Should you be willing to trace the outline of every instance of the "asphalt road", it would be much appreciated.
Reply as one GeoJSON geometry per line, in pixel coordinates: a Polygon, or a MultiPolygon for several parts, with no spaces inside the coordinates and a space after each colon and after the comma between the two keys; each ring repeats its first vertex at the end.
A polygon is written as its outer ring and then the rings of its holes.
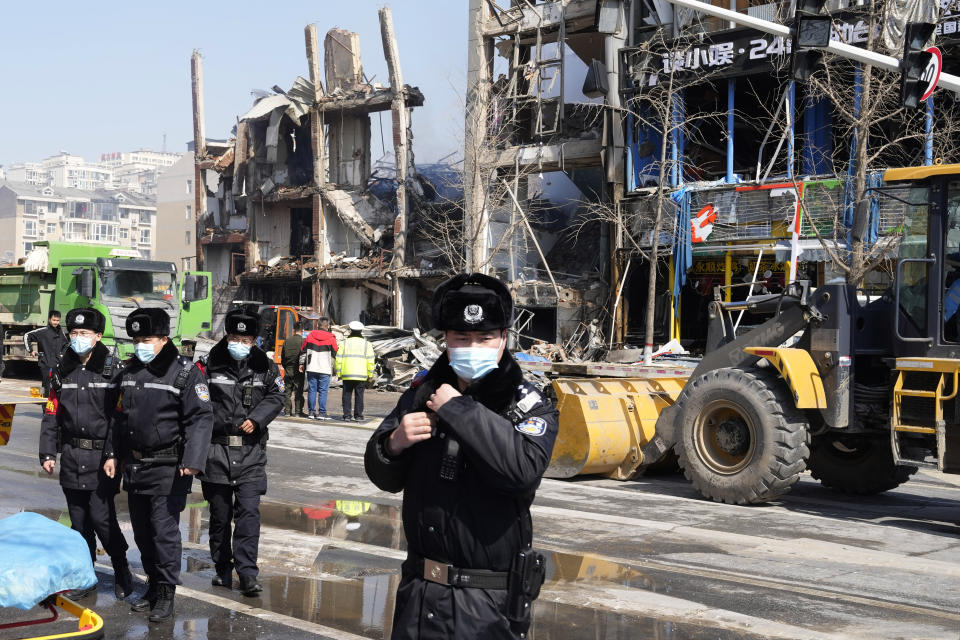
{"type": "MultiPolygon", "coordinates": [[[[532,639],[561,639],[894,638],[960,639],[960,477],[921,471],[911,482],[882,496],[856,499],[824,489],[806,475],[789,495],[772,504],[755,507],[721,505],[702,500],[679,474],[622,482],[592,478],[570,481],[544,480],[533,510],[536,544],[548,553],[549,579],[536,606],[532,639]]],[[[369,393],[368,423],[362,426],[283,419],[271,426],[268,494],[262,507],[261,568],[263,596],[251,599],[210,585],[212,571],[207,550],[207,514],[198,487],[182,520],[184,536],[183,585],[177,592],[177,622],[153,626],[113,598],[109,560],[102,556],[100,593],[83,602],[105,616],[108,638],[225,638],[387,638],[404,544],[399,514],[400,496],[378,492],[363,475],[362,452],[371,429],[394,402],[397,394],[369,393]]],[[[40,408],[25,405],[17,410],[10,444],[0,450],[0,517],[25,509],[65,520],[65,505],[56,480],[41,472],[36,454],[40,408]]],[[[116,499],[122,527],[131,544],[130,561],[136,572],[139,564],[122,492],[116,499]]],[[[22,611],[1,610],[0,622],[26,615],[22,611]]],[[[19,383],[5,378],[4,388],[19,383]]]]}

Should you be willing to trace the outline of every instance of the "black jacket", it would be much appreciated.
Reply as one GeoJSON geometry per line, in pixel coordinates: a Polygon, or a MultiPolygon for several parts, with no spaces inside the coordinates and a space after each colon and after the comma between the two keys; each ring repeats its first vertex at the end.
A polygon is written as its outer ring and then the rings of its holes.
{"type": "Polygon", "coordinates": [[[303,343],[303,336],[298,333],[286,339],[283,345],[281,353],[281,361],[284,368],[284,374],[289,377],[300,375],[299,370],[301,350],[303,343]]]}
{"type": "Polygon", "coordinates": [[[42,420],[39,447],[40,461],[55,460],[58,449],[58,430],[62,453],[59,477],[62,486],[69,489],[95,490],[100,482],[112,484],[115,493],[119,488],[119,479],[109,479],[102,471],[103,460],[114,456],[110,434],[110,424],[115,412],[118,396],[118,381],[122,365],[102,343],[97,342],[85,366],[71,348],[67,350],[57,368],[42,420]],[[81,448],[81,440],[100,440],[103,448],[81,448]]]}
{"type": "Polygon", "coordinates": [[[283,377],[275,363],[269,360],[261,349],[254,346],[246,359],[237,362],[228,352],[226,337],[211,349],[207,365],[207,376],[214,413],[213,437],[243,435],[243,443],[241,447],[230,447],[224,444],[212,443],[208,452],[203,482],[233,485],[250,482],[261,483],[262,491],[266,489],[266,453],[265,446],[268,435],[268,425],[281,411],[284,399],[283,377]],[[244,435],[238,428],[248,418],[257,426],[251,435],[244,435]],[[243,399],[245,394],[249,397],[246,406],[243,399]]]}
{"type": "Polygon", "coordinates": [[[465,568],[507,571],[517,552],[532,545],[532,523],[529,508],[549,462],[557,433],[557,413],[551,402],[523,380],[520,368],[509,353],[504,353],[498,369],[466,388],[462,397],[451,399],[440,410],[438,427],[435,436],[414,445],[393,459],[388,457],[383,444],[407,412],[424,411],[428,397],[445,382],[457,389],[457,379],[444,353],[421,382],[404,393],[393,412],[381,424],[368,442],[364,464],[369,478],[382,490],[393,492],[404,491],[403,522],[410,558],[405,562],[397,597],[393,638],[513,637],[505,617],[506,592],[444,587],[424,581],[416,569],[415,555],[465,568]],[[440,465],[450,437],[460,442],[461,457],[455,482],[440,479],[440,465]],[[425,628],[422,623],[427,612],[434,612],[425,628]]]}
{"type": "Polygon", "coordinates": [[[37,343],[38,361],[42,375],[46,377],[48,369],[55,367],[69,342],[61,327],[54,328],[47,324],[47,326],[31,331],[24,335],[24,343],[30,351],[30,342],[37,343]]]}
{"type": "Polygon", "coordinates": [[[203,372],[186,357],[181,357],[173,343],[168,341],[154,359],[146,365],[134,356],[128,362],[120,379],[121,402],[113,430],[115,451],[122,464],[123,487],[126,491],[150,495],[175,495],[188,494],[192,486],[192,476],[180,476],[179,468],[204,469],[212,430],[213,418],[208,387],[203,372]],[[136,459],[159,449],[175,446],[179,449],[176,463],[142,462],[136,459]]]}

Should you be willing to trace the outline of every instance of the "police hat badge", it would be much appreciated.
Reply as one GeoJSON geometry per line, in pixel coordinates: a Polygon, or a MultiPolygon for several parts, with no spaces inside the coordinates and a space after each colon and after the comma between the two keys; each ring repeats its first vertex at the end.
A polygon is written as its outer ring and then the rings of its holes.
{"type": "Polygon", "coordinates": [[[139,321],[133,321],[131,324],[131,329],[136,332],[141,330],[140,329],[140,325],[139,321]]]}
{"type": "Polygon", "coordinates": [[[464,309],[464,319],[467,323],[476,324],[483,320],[483,310],[481,306],[477,304],[469,304],[464,309]]]}
{"type": "Polygon", "coordinates": [[[246,331],[246,324],[243,322],[238,322],[237,325],[237,330],[241,332],[246,331]]]}
{"type": "Polygon", "coordinates": [[[75,317],[75,321],[78,325],[82,325],[84,322],[84,315],[80,314],[79,314],[75,317]]]}

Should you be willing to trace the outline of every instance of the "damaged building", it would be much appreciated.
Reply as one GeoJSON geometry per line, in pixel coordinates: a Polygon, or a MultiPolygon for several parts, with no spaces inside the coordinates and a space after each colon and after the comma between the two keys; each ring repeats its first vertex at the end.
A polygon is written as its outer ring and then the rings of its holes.
{"type": "Polygon", "coordinates": [[[429,296],[420,279],[443,275],[422,269],[414,252],[404,251],[408,215],[419,206],[427,206],[435,192],[412,164],[410,110],[423,104],[424,97],[418,88],[403,84],[389,8],[380,11],[384,49],[390,71],[390,87],[369,80],[364,76],[358,35],[340,28],[328,31],[323,42],[323,76],[316,27],[310,24],[305,31],[309,78],[297,77],[288,90],[275,85],[271,91],[256,92],[254,105],[239,117],[232,138],[223,144],[205,139],[202,103],[202,61],[196,52],[192,60],[197,184],[206,187],[198,190],[198,260],[222,286],[221,299],[252,298],[267,303],[312,307],[342,323],[357,319],[373,324],[416,327],[420,298],[429,296]],[[396,161],[374,167],[371,157],[371,115],[391,111],[396,161]]]}
{"type": "MultiPolygon", "coordinates": [[[[816,285],[844,276],[829,255],[848,256],[858,201],[866,212],[857,231],[870,246],[894,246],[909,213],[902,194],[878,193],[883,167],[951,162],[956,132],[956,98],[939,93],[920,110],[884,119],[869,134],[870,167],[857,167],[856,140],[843,120],[857,119],[864,93],[857,65],[847,63],[833,95],[824,96],[791,76],[790,40],[674,5],[668,0],[470,0],[465,164],[466,267],[490,272],[510,282],[522,311],[516,328],[527,340],[551,343],[538,349],[553,360],[593,346],[644,346],[651,272],[657,274],[653,306],[654,347],[674,341],[694,351],[704,348],[705,310],[717,286],[727,286],[723,297],[738,300],[753,292],[775,292],[794,279],[808,279],[816,285]],[[854,195],[856,175],[866,175],[866,195],[854,195]],[[656,242],[659,257],[649,259],[656,242]]],[[[960,57],[951,55],[960,39],[960,3],[894,2],[880,21],[872,3],[828,0],[824,9],[833,17],[832,39],[900,56],[906,21],[936,23],[935,43],[943,49],[944,70],[954,74],[960,57]],[[878,41],[868,46],[871,19],[878,41]]],[[[708,3],[758,18],[792,24],[796,2],[717,0],[708,3]]],[[[889,264],[881,263],[860,285],[877,293],[889,286],[889,264]]]]}

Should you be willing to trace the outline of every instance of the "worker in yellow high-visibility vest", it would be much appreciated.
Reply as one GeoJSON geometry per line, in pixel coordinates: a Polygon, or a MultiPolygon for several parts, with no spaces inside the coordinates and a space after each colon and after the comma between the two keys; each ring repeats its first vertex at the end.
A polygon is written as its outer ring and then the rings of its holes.
{"type": "Polygon", "coordinates": [[[371,343],[361,336],[365,325],[358,321],[349,322],[350,335],[342,345],[336,356],[336,375],[342,380],[343,386],[342,396],[343,416],[344,421],[363,422],[363,396],[366,382],[373,379],[375,368],[375,355],[371,343]]]}

